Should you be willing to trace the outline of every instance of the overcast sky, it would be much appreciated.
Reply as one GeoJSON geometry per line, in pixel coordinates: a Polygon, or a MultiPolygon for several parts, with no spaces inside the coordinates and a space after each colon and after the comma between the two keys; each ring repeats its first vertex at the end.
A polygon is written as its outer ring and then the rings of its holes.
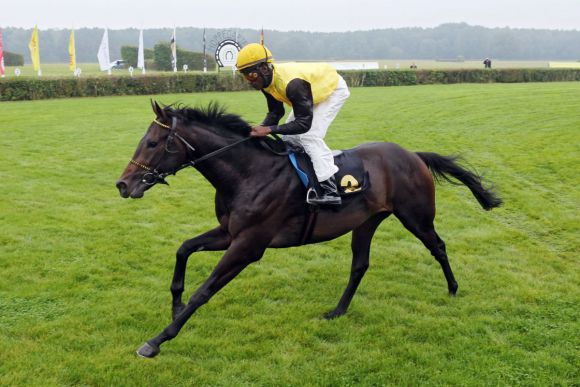
{"type": "Polygon", "coordinates": [[[499,27],[580,30],[580,0],[364,0],[234,0],[201,1],[189,0],[78,1],[70,0],[3,0],[0,9],[0,27],[17,27],[30,28],[37,24],[39,29],[95,27],[117,29],[130,27],[143,28],[172,27],[245,28],[287,31],[291,30],[328,32],[407,27],[434,27],[444,23],[459,22],[488,27],[499,27]]]}

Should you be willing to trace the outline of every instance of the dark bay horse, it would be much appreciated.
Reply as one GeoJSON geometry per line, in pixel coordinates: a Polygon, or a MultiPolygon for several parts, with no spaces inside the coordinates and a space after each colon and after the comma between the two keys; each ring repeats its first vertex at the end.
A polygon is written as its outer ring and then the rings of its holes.
{"type": "Polygon", "coordinates": [[[227,113],[215,103],[200,109],[161,106],[151,102],[156,117],[141,140],[132,159],[116,184],[122,197],[141,198],[146,190],[158,183],[165,183],[165,177],[189,166],[195,167],[216,189],[215,204],[217,227],[183,243],[177,252],[175,270],[171,285],[173,321],[157,336],[145,343],[138,351],[140,356],[153,357],[159,353],[161,344],[174,338],[194,312],[250,264],[260,260],[267,248],[281,248],[331,240],[352,231],[352,264],[349,282],[336,308],[326,314],[325,318],[335,318],[345,313],[360,282],[368,268],[371,240],[379,224],[393,213],[408,230],[420,240],[441,265],[450,295],[455,295],[458,286],[449,263],[444,243],[434,229],[435,205],[434,176],[448,179],[452,177],[467,186],[484,209],[489,210],[500,205],[501,201],[493,192],[482,185],[480,176],[460,166],[454,158],[423,152],[412,153],[393,143],[367,143],[353,149],[361,159],[370,179],[370,186],[367,190],[344,201],[339,210],[321,208],[311,234],[306,243],[302,239],[305,223],[309,218],[310,211],[305,203],[305,189],[287,158],[274,154],[263,146],[263,139],[249,138],[250,126],[238,116],[227,113]],[[200,250],[225,252],[215,269],[185,304],[182,300],[187,260],[191,254],[200,250]]]}

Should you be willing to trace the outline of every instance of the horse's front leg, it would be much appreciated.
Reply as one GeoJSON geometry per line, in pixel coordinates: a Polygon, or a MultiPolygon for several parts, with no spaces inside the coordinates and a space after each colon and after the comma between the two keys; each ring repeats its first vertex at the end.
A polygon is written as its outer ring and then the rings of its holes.
{"type": "Polygon", "coordinates": [[[178,250],[176,254],[176,261],[174,273],[170,289],[172,294],[172,314],[173,320],[186,307],[182,300],[182,294],[184,290],[185,273],[189,256],[193,253],[201,250],[210,251],[215,251],[226,250],[229,246],[231,242],[230,235],[220,226],[205,233],[184,242],[178,250]]]}
{"type": "Polygon", "coordinates": [[[259,260],[262,256],[269,242],[257,232],[246,232],[233,239],[228,249],[209,277],[198,289],[192,296],[188,303],[180,314],[176,316],[175,320],[170,324],[157,336],[145,343],[137,352],[140,356],[147,357],[154,357],[159,353],[161,344],[176,337],[183,326],[191,316],[199,307],[208,302],[210,298],[234,278],[246,267],[251,263],[259,260]]]}

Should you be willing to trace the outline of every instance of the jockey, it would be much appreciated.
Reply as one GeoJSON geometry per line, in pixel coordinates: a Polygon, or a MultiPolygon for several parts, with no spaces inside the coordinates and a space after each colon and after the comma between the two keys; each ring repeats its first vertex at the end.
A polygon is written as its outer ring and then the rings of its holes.
{"type": "Polygon", "coordinates": [[[311,203],[322,205],[341,205],[341,199],[338,193],[334,174],[338,171],[331,151],[323,140],[329,127],[350,94],[346,82],[330,64],[316,63],[292,63],[274,64],[271,52],[261,44],[253,43],[247,45],[238,53],[236,67],[255,90],[261,90],[266,97],[268,112],[263,122],[259,125],[252,128],[251,136],[266,136],[271,133],[284,135],[284,141],[301,145],[310,157],[322,191],[316,198],[310,199],[311,203]],[[284,124],[278,125],[279,121],[285,114],[284,103],[290,106],[292,110],[284,124]]]}

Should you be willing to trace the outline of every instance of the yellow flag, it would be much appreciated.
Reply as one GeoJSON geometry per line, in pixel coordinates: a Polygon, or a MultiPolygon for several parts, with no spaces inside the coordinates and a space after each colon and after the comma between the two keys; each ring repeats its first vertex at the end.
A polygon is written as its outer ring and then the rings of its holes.
{"type": "Polygon", "coordinates": [[[37,26],[35,26],[31,39],[28,46],[30,51],[31,57],[32,62],[34,70],[36,71],[40,70],[39,43],[38,36],[38,30],[37,26]]]}
{"type": "Polygon", "coordinates": [[[72,72],[76,70],[76,60],[75,45],[74,34],[74,30],[71,30],[70,38],[69,43],[69,68],[72,72]]]}

